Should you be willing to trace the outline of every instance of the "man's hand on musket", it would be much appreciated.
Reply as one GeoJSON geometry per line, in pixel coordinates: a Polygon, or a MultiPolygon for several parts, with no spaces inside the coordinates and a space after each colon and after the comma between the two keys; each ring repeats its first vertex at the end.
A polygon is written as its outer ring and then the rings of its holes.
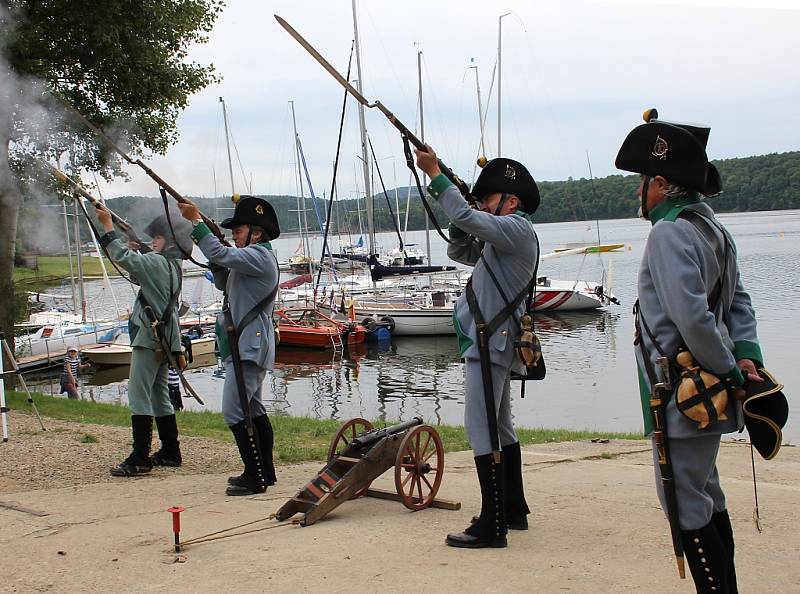
{"type": "Polygon", "coordinates": [[[97,203],[96,208],[96,215],[104,230],[107,233],[113,230],[114,228],[112,217],[111,213],[103,206],[99,203],[97,203]]]}
{"type": "Polygon", "coordinates": [[[432,180],[442,172],[438,164],[438,158],[434,150],[429,145],[425,145],[427,150],[414,149],[417,166],[432,180]]]}
{"type": "Polygon", "coordinates": [[[191,222],[202,219],[199,209],[193,202],[187,200],[187,202],[183,203],[178,203],[178,207],[180,211],[182,216],[186,219],[191,222]]]}

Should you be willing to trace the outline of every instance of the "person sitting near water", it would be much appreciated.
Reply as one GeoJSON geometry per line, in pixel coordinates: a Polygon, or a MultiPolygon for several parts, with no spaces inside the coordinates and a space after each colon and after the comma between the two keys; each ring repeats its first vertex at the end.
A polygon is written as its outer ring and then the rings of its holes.
{"type": "Polygon", "coordinates": [[[60,379],[61,387],[60,393],[66,393],[69,399],[79,399],[79,394],[77,388],[78,383],[77,380],[78,375],[91,367],[91,363],[81,363],[78,348],[72,345],[68,347],[64,363],[64,368],[60,379]]]}

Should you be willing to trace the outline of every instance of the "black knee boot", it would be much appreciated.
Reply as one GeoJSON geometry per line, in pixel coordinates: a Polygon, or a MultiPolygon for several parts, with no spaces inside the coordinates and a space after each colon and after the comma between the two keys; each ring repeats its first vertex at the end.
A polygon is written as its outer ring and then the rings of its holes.
{"type": "Polygon", "coordinates": [[[154,418],[161,444],[161,449],[152,455],[150,459],[153,466],[162,466],[177,467],[181,466],[182,460],[178,438],[178,429],[176,419],[176,414],[154,418]]]}
{"type": "Polygon", "coordinates": [[[474,457],[480,485],[482,502],[480,516],[464,532],[448,534],[446,540],[446,544],[456,547],[465,548],[483,548],[487,547],[500,548],[507,546],[507,529],[504,508],[504,495],[503,462],[495,463],[492,454],[474,457]]]}
{"type": "Polygon", "coordinates": [[[685,553],[695,585],[698,594],[731,594],[728,579],[728,556],[726,548],[712,520],[705,526],[697,530],[681,530],[681,536],[685,553]]]}
{"type": "Polygon", "coordinates": [[[229,427],[235,438],[245,469],[236,484],[229,484],[226,490],[226,494],[232,496],[251,495],[266,492],[266,483],[259,452],[256,446],[255,437],[248,434],[245,422],[243,421],[229,427]]]}
{"type": "MultiPolygon", "coordinates": [[[[525,500],[520,444],[516,442],[502,447],[503,461],[504,491],[505,511],[507,528],[511,530],[528,530],[527,515],[531,512],[525,500]]],[[[479,520],[479,516],[474,516],[472,520],[473,524],[479,520]]]]}
{"type": "MultiPolygon", "coordinates": [[[[258,442],[259,450],[264,468],[265,481],[267,486],[272,486],[277,482],[273,458],[273,441],[274,443],[273,429],[267,415],[261,415],[253,418],[254,429],[258,436],[258,442]]],[[[228,477],[228,484],[237,486],[242,484],[248,480],[244,475],[228,477]]]]}
{"type": "Polygon", "coordinates": [[[712,514],[712,523],[715,527],[725,547],[727,555],[727,573],[728,587],[730,594],[738,594],[737,582],[734,559],[734,551],[735,547],[733,531],[729,516],[726,510],[712,514]]]}
{"type": "Polygon", "coordinates": [[[152,437],[152,417],[148,415],[132,415],[131,420],[133,443],[133,448],[131,454],[121,463],[110,470],[112,476],[121,476],[125,477],[134,476],[150,473],[152,467],[149,454],[150,454],[152,437]]]}
{"type": "Polygon", "coordinates": [[[504,473],[505,509],[507,528],[515,530],[528,530],[527,514],[531,513],[525,498],[522,471],[522,465],[520,443],[516,443],[502,447],[504,473]]]}

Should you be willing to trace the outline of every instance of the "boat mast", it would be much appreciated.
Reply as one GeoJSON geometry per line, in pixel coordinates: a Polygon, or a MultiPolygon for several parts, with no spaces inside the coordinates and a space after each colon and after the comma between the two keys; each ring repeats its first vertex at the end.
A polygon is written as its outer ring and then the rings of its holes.
{"type": "MultiPolygon", "coordinates": [[[[370,194],[371,185],[370,180],[369,163],[369,159],[367,147],[367,135],[365,123],[365,112],[363,104],[359,102],[358,107],[360,132],[362,155],[362,162],[364,181],[365,202],[367,218],[368,234],[368,245],[370,254],[375,254],[375,235],[373,213],[373,206],[370,194]]],[[[356,85],[357,91],[363,95],[362,73],[360,55],[360,47],[358,31],[356,7],[356,0],[352,0],[352,8],[357,76],[356,85]]]]}
{"type": "Polygon", "coordinates": [[[475,73],[476,90],[479,120],[480,138],[480,152],[479,156],[485,156],[486,154],[484,135],[484,120],[482,108],[480,87],[479,82],[478,67],[475,65],[468,68],[473,69],[475,73]]]}
{"type": "Polygon", "coordinates": [[[501,157],[501,65],[502,43],[502,19],[512,13],[508,12],[499,16],[498,23],[498,45],[497,68],[497,77],[498,85],[497,89],[498,93],[497,110],[497,122],[498,128],[497,132],[498,136],[497,156],[501,157]]]}
{"type": "Polygon", "coordinates": [[[296,123],[294,101],[290,100],[293,127],[297,172],[300,192],[297,200],[298,204],[298,222],[300,229],[304,256],[309,257],[310,253],[308,245],[308,233],[307,216],[305,208],[304,196],[303,177],[301,167],[299,140],[297,132],[296,123]]]}
{"type": "Polygon", "coordinates": [[[77,264],[77,270],[79,285],[80,304],[81,318],[82,322],[86,322],[86,306],[81,253],[81,247],[79,226],[78,201],[80,199],[78,195],[74,195],[74,230],[77,264]]]}
{"type": "Polygon", "coordinates": [[[232,163],[230,147],[229,132],[227,114],[225,103],[222,97],[219,97],[219,101],[222,105],[223,118],[224,124],[227,153],[232,196],[236,193],[234,187],[234,181],[232,169],[232,163]]]}
{"type": "Polygon", "coordinates": [[[72,259],[72,253],[71,244],[68,221],[68,216],[66,201],[64,201],[63,206],[64,228],[65,232],[66,252],[68,258],[70,274],[70,282],[72,299],[73,313],[77,313],[78,310],[76,296],[75,277],[72,259]]]}
{"type": "MultiPolygon", "coordinates": [[[[423,99],[422,76],[422,69],[421,65],[422,55],[422,51],[418,50],[417,56],[418,76],[418,95],[420,126],[420,138],[423,143],[425,142],[424,122],[423,99]]],[[[425,231],[426,243],[427,265],[431,265],[431,255],[430,232],[429,217],[425,215],[425,231]]],[[[423,172],[423,187],[427,186],[427,177],[423,172]]]]}

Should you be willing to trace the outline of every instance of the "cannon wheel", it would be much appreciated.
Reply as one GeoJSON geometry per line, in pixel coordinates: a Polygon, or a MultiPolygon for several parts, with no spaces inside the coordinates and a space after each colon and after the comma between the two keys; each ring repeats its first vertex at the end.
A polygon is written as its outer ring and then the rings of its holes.
{"type": "Polygon", "coordinates": [[[438,432],[432,427],[428,425],[420,425],[410,430],[404,438],[397,455],[395,466],[395,483],[398,494],[406,507],[414,511],[426,508],[433,502],[442,481],[444,469],[444,448],[438,432]]]}
{"type": "MultiPolygon", "coordinates": [[[[352,440],[361,433],[374,429],[373,424],[369,421],[365,419],[357,417],[349,420],[342,425],[334,436],[329,447],[328,454],[329,463],[334,457],[337,454],[347,447],[352,440]]],[[[365,494],[369,487],[368,485],[352,495],[351,499],[355,499],[365,494]]]]}

